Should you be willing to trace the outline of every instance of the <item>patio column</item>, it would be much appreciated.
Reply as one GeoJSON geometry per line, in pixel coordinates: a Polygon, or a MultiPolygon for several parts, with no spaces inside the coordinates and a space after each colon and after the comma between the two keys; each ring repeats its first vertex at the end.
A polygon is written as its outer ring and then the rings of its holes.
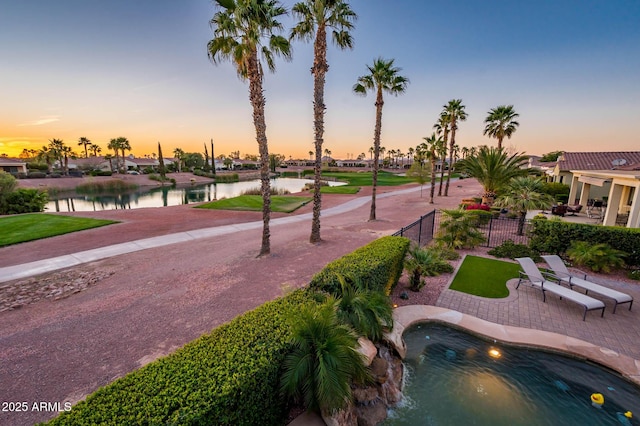
{"type": "MultiPolygon", "coordinates": [[[[572,205],[576,203],[576,199],[577,189],[579,184],[578,180],[578,176],[574,175],[573,175],[571,184],[570,189],[570,191],[567,203],[570,205],[572,205]]],[[[580,202],[580,203],[586,206],[586,203],[584,203],[581,197],[580,202]]]]}
{"type": "Polygon", "coordinates": [[[591,185],[587,183],[583,183],[582,186],[580,197],[580,202],[586,209],[588,203],[591,185]]]}
{"type": "Polygon", "coordinates": [[[615,226],[619,207],[621,199],[622,199],[623,185],[615,184],[615,182],[612,182],[604,218],[603,225],[608,226],[615,226]]]}
{"type": "Polygon", "coordinates": [[[631,209],[629,216],[628,222],[627,223],[627,227],[632,228],[640,228],[640,185],[635,187],[634,195],[632,200],[631,209]]]}

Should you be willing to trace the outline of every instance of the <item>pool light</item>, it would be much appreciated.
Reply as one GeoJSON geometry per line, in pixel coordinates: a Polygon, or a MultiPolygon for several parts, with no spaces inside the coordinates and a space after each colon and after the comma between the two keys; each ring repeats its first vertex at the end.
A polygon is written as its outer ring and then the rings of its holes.
{"type": "Polygon", "coordinates": [[[495,359],[499,359],[502,355],[500,351],[499,350],[495,348],[491,348],[488,352],[489,356],[495,359]]]}

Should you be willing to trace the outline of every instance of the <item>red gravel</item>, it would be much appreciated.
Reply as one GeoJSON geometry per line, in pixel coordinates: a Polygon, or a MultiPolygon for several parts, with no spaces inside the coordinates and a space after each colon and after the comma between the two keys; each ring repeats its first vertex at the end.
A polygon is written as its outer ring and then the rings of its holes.
{"type": "MultiPolygon", "coordinates": [[[[481,188],[474,180],[453,183],[449,197],[438,198],[434,207],[418,192],[377,200],[378,221],[368,222],[369,204],[348,213],[322,219],[323,244],[309,244],[310,220],[291,226],[274,226],[271,230],[272,255],[256,259],[260,244],[261,230],[253,230],[133,253],[71,268],[69,274],[79,269],[86,272],[107,270],[114,272],[81,292],[60,300],[44,300],[16,310],[0,312],[0,402],[27,402],[30,408],[34,402],[77,402],[96,389],[149,362],[170,352],[238,315],[282,294],[289,288],[300,288],[327,263],[383,235],[389,235],[435,207],[441,208],[455,206],[464,198],[477,195],[481,188]]],[[[181,231],[260,219],[260,213],[228,212],[193,209],[190,205],[164,208],[84,213],[73,213],[77,215],[122,220],[119,224],[0,249],[0,265],[5,266],[131,240],[181,231]]],[[[0,425],[25,425],[55,417],[56,412],[29,411],[22,413],[0,412],[0,425]]],[[[323,197],[323,207],[339,204],[357,196],[332,195],[323,197]]],[[[311,212],[311,203],[295,213],[311,212]]],[[[380,193],[399,189],[380,187],[380,193]]],[[[366,187],[357,197],[371,194],[366,187]]]]}

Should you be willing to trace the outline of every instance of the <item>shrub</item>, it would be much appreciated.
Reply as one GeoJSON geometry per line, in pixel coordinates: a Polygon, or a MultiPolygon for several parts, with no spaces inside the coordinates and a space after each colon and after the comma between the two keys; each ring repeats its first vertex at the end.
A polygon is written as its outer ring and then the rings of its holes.
{"type": "Polygon", "coordinates": [[[556,182],[543,182],[543,191],[548,194],[555,198],[558,194],[563,194],[567,196],[567,199],[570,192],[570,186],[562,183],[556,182]]]}
{"type": "Polygon", "coordinates": [[[194,175],[199,176],[205,177],[213,179],[217,177],[217,175],[211,172],[205,172],[200,169],[195,169],[193,172],[194,175]]]}
{"type": "Polygon", "coordinates": [[[475,204],[470,204],[465,207],[465,210],[481,210],[489,212],[491,209],[490,205],[478,203],[473,203],[475,204]]]}
{"type": "Polygon", "coordinates": [[[449,249],[473,248],[485,241],[485,235],[476,229],[478,219],[478,215],[481,211],[468,211],[461,209],[452,209],[450,210],[442,210],[443,218],[436,237],[436,241],[440,244],[449,249]]]}
{"type": "Polygon", "coordinates": [[[284,297],[265,304],[236,318],[230,322],[191,342],[175,352],[125,376],[91,394],[87,399],[75,405],[70,412],[65,413],[48,423],[52,425],[139,424],[206,424],[235,425],[284,424],[286,415],[285,401],[280,397],[279,386],[280,371],[285,355],[290,349],[292,330],[289,318],[315,303],[310,292],[299,290],[284,297]]]}
{"type": "Polygon", "coordinates": [[[36,179],[42,178],[46,178],[46,173],[42,172],[29,172],[27,177],[29,178],[36,179]]]}
{"type": "Polygon", "coordinates": [[[218,175],[215,176],[215,182],[218,183],[229,183],[238,182],[239,180],[239,176],[236,172],[232,174],[218,175]]]}
{"type": "Polygon", "coordinates": [[[89,172],[90,177],[91,176],[112,176],[113,172],[109,170],[93,170],[89,172]]]}
{"type": "Polygon", "coordinates": [[[368,285],[368,289],[374,291],[381,291],[388,296],[397,283],[403,269],[403,263],[406,252],[409,246],[409,240],[402,237],[387,236],[376,240],[330,263],[311,279],[310,288],[335,294],[340,288],[339,276],[347,277],[352,280],[359,280],[368,285]]]}
{"type": "Polygon", "coordinates": [[[36,189],[19,188],[4,197],[4,201],[0,200],[0,214],[17,214],[38,212],[42,212],[48,201],[48,196],[46,192],[36,189]]]}
{"type": "Polygon", "coordinates": [[[521,257],[531,257],[534,261],[538,262],[542,260],[539,254],[528,246],[523,244],[516,244],[511,240],[507,240],[500,245],[488,251],[488,254],[498,258],[506,258],[513,259],[521,257]]]}
{"type": "Polygon", "coordinates": [[[633,280],[639,280],[640,282],[640,269],[634,269],[636,270],[632,270],[628,271],[627,275],[628,277],[629,278],[633,280]]]}
{"type": "Polygon", "coordinates": [[[626,262],[629,266],[640,266],[640,229],[571,223],[558,220],[541,220],[535,219],[531,221],[529,246],[537,252],[562,255],[568,250],[571,241],[586,241],[592,244],[605,243],[613,248],[627,253],[626,262]]]}
{"type": "Polygon", "coordinates": [[[609,273],[612,268],[619,268],[625,265],[623,258],[627,255],[623,252],[615,249],[604,243],[593,244],[584,241],[572,242],[570,249],[566,252],[568,257],[577,265],[587,267],[595,272],[601,272],[609,273]]]}
{"type": "Polygon", "coordinates": [[[302,176],[313,175],[315,173],[314,169],[307,169],[303,170],[302,174],[304,175],[302,176]]]}
{"type": "Polygon", "coordinates": [[[410,290],[417,292],[425,285],[424,276],[436,276],[442,273],[451,273],[454,269],[442,256],[442,251],[436,247],[431,247],[422,249],[416,245],[411,248],[408,252],[408,256],[405,262],[405,269],[409,275],[410,290]]]}
{"type": "MultiPolygon", "coordinates": [[[[290,191],[284,188],[280,188],[270,187],[270,194],[273,195],[285,195],[290,194],[290,191]]],[[[253,188],[251,189],[243,190],[240,195],[262,195],[261,189],[259,188],[253,188]]]]}
{"type": "Polygon", "coordinates": [[[300,175],[299,174],[297,171],[283,171],[285,172],[281,172],[281,177],[285,177],[296,178],[300,175]]]}

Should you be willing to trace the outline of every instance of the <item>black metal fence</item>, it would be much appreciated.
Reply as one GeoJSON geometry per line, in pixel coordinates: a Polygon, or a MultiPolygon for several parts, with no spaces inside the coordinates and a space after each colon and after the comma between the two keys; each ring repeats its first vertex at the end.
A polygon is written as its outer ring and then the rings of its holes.
{"type": "MultiPolygon", "coordinates": [[[[492,248],[500,245],[507,240],[511,240],[515,243],[520,244],[528,244],[529,241],[528,232],[530,225],[529,221],[521,223],[519,218],[497,217],[490,217],[485,223],[481,223],[477,228],[484,233],[486,239],[483,246],[492,248]]],[[[416,243],[421,247],[426,245],[433,240],[438,231],[442,214],[439,210],[434,210],[422,216],[414,222],[404,227],[392,235],[405,237],[416,243]]]]}

